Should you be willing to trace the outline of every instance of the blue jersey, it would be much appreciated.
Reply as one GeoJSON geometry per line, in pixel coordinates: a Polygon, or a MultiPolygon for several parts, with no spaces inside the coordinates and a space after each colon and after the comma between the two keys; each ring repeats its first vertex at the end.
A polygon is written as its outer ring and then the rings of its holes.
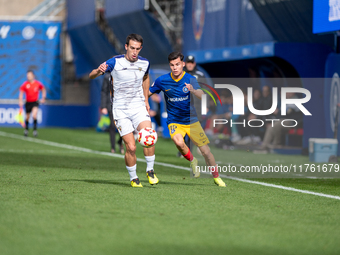
{"type": "Polygon", "coordinates": [[[173,80],[171,73],[163,75],[156,79],[156,81],[151,85],[150,90],[151,93],[160,93],[162,90],[164,93],[167,109],[168,116],[167,120],[167,124],[174,123],[182,124],[187,125],[197,122],[198,120],[195,108],[194,108],[193,104],[194,103],[190,104],[190,91],[186,87],[185,83],[192,85],[194,89],[200,89],[200,88],[195,77],[187,73],[183,72],[182,77],[177,80],[173,80]]]}

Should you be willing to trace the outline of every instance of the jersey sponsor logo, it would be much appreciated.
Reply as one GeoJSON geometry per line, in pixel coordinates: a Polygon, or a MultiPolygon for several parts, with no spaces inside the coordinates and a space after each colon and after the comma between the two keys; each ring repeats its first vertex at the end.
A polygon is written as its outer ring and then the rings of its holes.
{"type": "Polygon", "coordinates": [[[183,88],[183,92],[186,93],[190,92],[189,91],[189,90],[185,85],[183,88]]]}
{"type": "Polygon", "coordinates": [[[172,98],[168,98],[168,101],[175,102],[179,102],[184,101],[189,99],[189,95],[185,96],[187,97],[172,98]]]}
{"type": "Polygon", "coordinates": [[[197,41],[201,39],[202,34],[204,25],[205,17],[205,0],[193,0],[192,9],[192,21],[195,38],[197,41]]]}

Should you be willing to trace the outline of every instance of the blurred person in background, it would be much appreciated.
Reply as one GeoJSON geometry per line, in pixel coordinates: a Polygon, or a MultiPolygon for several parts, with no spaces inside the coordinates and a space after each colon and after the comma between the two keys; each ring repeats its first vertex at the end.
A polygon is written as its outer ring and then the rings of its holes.
{"type": "Polygon", "coordinates": [[[226,135],[227,134],[231,135],[231,131],[230,126],[224,125],[219,125],[213,126],[213,120],[216,119],[225,119],[230,120],[232,116],[232,97],[230,92],[224,91],[218,92],[220,93],[220,97],[223,105],[217,104],[215,111],[211,113],[210,117],[206,122],[206,133],[209,137],[217,133],[218,134],[222,134],[226,135]]]}
{"type": "MultiPolygon", "coordinates": [[[[109,115],[110,121],[110,125],[108,129],[110,135],[111,151],[113,153],[115,153],[116,130],[116,126],[115,128],[112,112],[112,109],[111,94],[113,91],[112,85],[113,79],[112,81],[111,76],[109,73],[105,73],[102,86],[101,93],[101,113],[105,115],[109,115]]],[[[118,143],[120,149],[120,153],[124,155],[124,148],[122,143],[122,139],[120,136],[118,143]]]]}
{"type": "MultiPolygon", "coordinates": [[[[262,87],[262,93],[261,106],[260,106],[262,110],[267,110],[271,108],[272,106],[272,101],[273,103],[271,89],[268,85],[262,87]]],[[[267,116],[262,117],[265,119],[271,119],[276,118],[278,113],[278,109],[276,109],[272,115],[267,116]]]]}
{"type": "MultiPolygon", "coordinates": [[[[244,128],[241,124],[237,126],[238,132],[242,137],[242,139],[235,144],[241,145],[245,145],[253,143],[253,144],[257,144],[261,142],[261,132],[264,132],[263,128],[255,127],[249,127],[251,126],[247,125],[246,124],[244,128]]],[[[261,93],[259,89],[255,89],[253,93],[253,105],[255,109],[259,110],[263,110],[262,107],[262,98],[261,93]]],[[[240,122],[244,120],[245,118],[247,124],[249,120],[258,119],[259,119],[263,116],[258,116],[254,114],[249,111],[247,111],[244,116],[240,116],[238,120],[236,121],[240,122]]]]}
{"type": "Polygon", "coordinates": [[[26,76],[27,74],[27,81],[26,81],[21,85],[19,95],[19,105],[21,109],[23,106],[23,94],[25,93],[26,97],[26,101],[25,106],[26,114],[25,125],[24,136],[28,136],[29,130],[29,119],[32,112],[33,122],[33,137],[37,137],[38,134],[37,129],[37,118],[39,103],[45,103],[46,95],[46,90],[44,86],[39,81],[35,80],[35,75],[33,71],[32,70],[28,70],[26,76]],[[39,91],[42,91],[42,98],[39,102],[39,91]]]}
{"type": "Polygon", "coordinates": [[[199,71],[197,68],[196,62],[195,61],[195,57],[191,55],[188,55],[185,60],[185,64],[184,71],[190,74],[196,78],[199,81],[200,78],[206,78],[203,72],[199,71]]]}
{"type": "MultiPolygon", "coordinates": [[[[267,126],[262,145],[256,150],[254,150],[254,153],[267,153],[269,149],[277,148],[281,148],[283,145],[282,139],[283,135],[287,133],[291,128],[290,126],[294,125],[294,121],[288,121],[288,119],[293,119],[297,121],[298,125],[301,125],[303,120],[303,114],[298,107],[294,104],[286,104],[286,115],[277,117],[277,120],[267,126]],[[287,119],[284,124],[286,125],[284,127],[281,123],[284,119],[287,119]]],[[[287,99],[294,99],[299,97],[294,93],[287,93],[286,95],[287,99]]],[[[278,109],[275,110],[278,111],[278,109]]]]}

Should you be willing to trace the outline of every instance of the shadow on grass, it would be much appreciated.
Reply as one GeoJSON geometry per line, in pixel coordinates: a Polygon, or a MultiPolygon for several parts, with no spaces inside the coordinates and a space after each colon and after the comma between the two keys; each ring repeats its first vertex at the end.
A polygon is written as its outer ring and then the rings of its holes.
{"type": "Polygon", "coordinates": [[[159,184],[174,185],[180,185],[195,186],[205,186],[205,184],[199,183],[188,183],[178,182],[162,181],[160,180],[159,184]]]}
{"type": "MultiPolygon", "coordinates": [[[[131,188],[131,185],[125,181],[118,181],[100,180],[82,179],[68,179],[64,180],[57,180],[60,181],[72,181],[85,182],[95,184],[102,184],[111,185],[115,185],[127,188],[131,188]]],[[[143,186],[143,188],[153,188],[153,186],[143,186]]]]}
{"type": "MultiPolygon", "coordinates": [[[[101,184],[116,185],[124,187],[131,187],[130,184],[125,181],[120,181],[104,180],[84,179],[67,179],[63,180],[57,180],[59,181],[63,181],[67,182],[68,181],[74,181],[91,183],[96,184],[101,184]]],[[[150,188],[154,188],[158,186],[159,185],[164,185],[162,184],[168,185],[172,185],[191,186],[205,186],[204,184],[198,183],[184,183],[174,182],[164,181],[160,181],[158,185],[155,185],[149,186],[149,184],[143,185],[143,187],[150,188]]]]}
{"type": "Polygon", "coordinates": [[[88,170],[120,171],[125,168],[125,164],[123,160],[113,158],[97,156],[97,155],[92,156],[90,153],[83,156],[75,155],[72,154],[68,155],[56,155],[26,153],[10,152],[2,152],[0,155],[0,159],[1,165],[6,166],[20,166],[29,168],[31,167],[65,169],[88,170]]]}

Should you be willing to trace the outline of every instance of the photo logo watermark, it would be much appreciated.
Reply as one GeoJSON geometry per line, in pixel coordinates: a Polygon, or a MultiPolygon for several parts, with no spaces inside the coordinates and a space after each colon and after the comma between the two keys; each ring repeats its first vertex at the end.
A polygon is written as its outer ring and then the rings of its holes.
{"type": "MultiPolygon", "coordinates": [[[[281,105],[280,110],[281,116],[287,116],[287,105],[293,105],[297,110],[301,111],[304,115],[308,116],[312,115],[303,104],[309,102],[311,98],[311,94],[309,90],[301,87],[281,87],[280,99],[281,105]],[[293,98],[289,96],[298,93],[305,94],[305,98],[293,98]]],[[[226,89],[231,92],[231,96],[233,97],[232,108],[232,115],[245,115],[245,97],[243,91],[237,86],[230,84],[215,84],[213,87],[203,83],[199,83],[209,88],[217,97],[222,107],[223,104],[219,95],[215,89],[226,89]]],[[[279,95],[277,87],[273,87],[271,95],[272,102],[270,109],[255,109],[253,102],[253,87],[247,87],[247,105],[249,112],[257,116],[268,116],[274,113],[278,109],[279,95]]],[[[294,119],[253,119],[247,121],[248,127],[262,127],[267,122],[271,122],[273,127],[275,121],[281,121],[281,125],[285,127],[294,127],[298,125],[298,121],[294,119]]],[[[217,103],[213,95],[207,89],[201,88],[206,94],[202,95],[201,104],[201,115],[207,115],[208,106],[207,101],[207,94],[211,97],[217,107],[217,103]]],[[[230,122],[230,126],[238,124],[246,126],[246,119],[241,122],[236,122],[232,120],[224,119],[213,119],[213,127],[219,124],[226,124],[230,122]]]]}

